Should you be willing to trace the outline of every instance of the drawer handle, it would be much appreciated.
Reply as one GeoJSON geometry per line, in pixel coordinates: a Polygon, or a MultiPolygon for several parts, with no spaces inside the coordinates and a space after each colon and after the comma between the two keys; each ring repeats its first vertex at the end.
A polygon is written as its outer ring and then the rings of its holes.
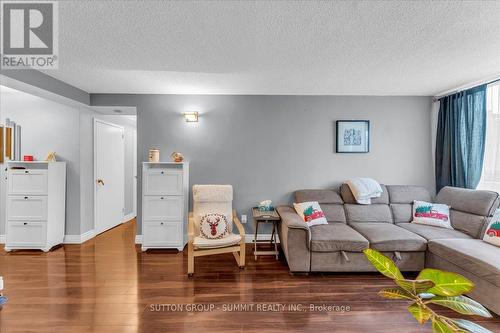
{"type": "Polygon", "coordinates": [[[24,171],[26,175],[27,174],[30,172],[27,170],[24,171]]]}
{"type": "Polygon", "coordinates": [[[26,200],[29,198],[26,196],[23,198],[26,200]]]}
{"type": "Polygon", "coordinates": [[[164,197],[161,197],[161,200],[164,200],[164,197]]]}
{"type": "Polygon", "coordinates": [[[164,171],[161,171],[162,176],[164,173],[164,171]]]}
{"type": "Polygon", "coordinates": [[[164,225],[164,223],[162,222],[159,224],[164,225]]]}
{"type": "Polygon", "coordinates": [[[23,225],[27,225],[29,223],[25,222],[24,221],[23,225]]]}

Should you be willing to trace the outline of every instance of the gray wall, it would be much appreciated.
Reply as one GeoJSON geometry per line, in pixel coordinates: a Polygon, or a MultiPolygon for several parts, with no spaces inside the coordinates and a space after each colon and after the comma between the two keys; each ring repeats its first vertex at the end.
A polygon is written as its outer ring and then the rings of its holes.
{"type": "MultiPolygon", "coordinates": [[[[6,118],[10,118],[22,126],[22,155],[27,154],[34,155],[36,159],[43,160],[49,151],[55,151],[59,160],[67,162],[67,190],[66,213],[66,235],[80,235],[94,228],[94,181],[93,170],[94,166],[93,141],[93,121],[94,117],[122,125],[125,129],[125,170],[127,177],[125,184],[125,214],[131,213],[133,209],[133,186],[132,181],[134,166],[134,148],[133,137],[135,129],[135,120],[126,119],[122,116],[110,116],[102,115],[85,107],[73,107],[32,95],[21,91],[0,87],[0,123],[4,123],[6,118]]],[[[5,234],[5,177],[1,177],[0,192],[0,235],[5,234]]],[[[1,168],[0,174],[4,175],[4,168],[1,168]]]]}
{"type": "MultiPolygon", "coordinates": [[[[240,214],[250,215],[250,208],[261,200],[270,199],[276,204],[291,203],[293,190],[305,188],[334,188],[348,178],[358,176],[372,177],[385,184],[412,184],[423,185],[433,192],[434,184],[431,157],[430,113],[431,101],[430,97],[373,97],[351,96],[234,96],[212,95],[139,95],[93,94],[91,98],[91,105],[133,105],[138,107],[138,163],[147,160],[148,150],[153,147],[160,148],[162,160],[168,160],[171,151],[180,151],[191,163],[190,184],[232,184],[234,188],[234,206],[240,214]],[[371,121],[371,152],[366,154],[335,154],[334,125],[338,119],[366,119],[371,121]],[[201,115],[199,123],[195,124],[186,123],[182,115],[185,111],[199,111],[201,115]]],[[[137,212],[140,218],[141,210],[139,199],[137,212]]],[[[138,235],[142,232],[139,218],[138,235]]],[[[137,193],[140,199],[141,190],[140,185],[137,193]]]]}
{"type": "MultiPolygon", "coordinates": [[[[66,234],[80,234],[80,171],[79,140],[78,134],[79,130],[79,110],[74,108],[21,92],[2,89],[1,94],[0,106],[2,110],[0,123],[4,123],[6,118],[12,119],[22,126],[21,155],[29,154],[34,155],[37,160],[44,160],[48,152],[55,151],[59,160],[67,162],[67,189],[66,212],[66,234]]],[[[2,177],[2,192],[1,209],[0,234],[5,234],[5,210],[4,203],[6,183],[5,177],[2,177]]],[[[6,172],[2,167],[2,173],[6,172]]]]}

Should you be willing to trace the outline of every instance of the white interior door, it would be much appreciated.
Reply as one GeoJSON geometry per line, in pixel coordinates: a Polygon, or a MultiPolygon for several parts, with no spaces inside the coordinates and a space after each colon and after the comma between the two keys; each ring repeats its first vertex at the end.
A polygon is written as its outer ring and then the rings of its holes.
{"type": "Polygon", "coordinates": [[[134,162],[133,169],[133,214],[135,218],[137,215],[137,132],[135,129],[133,132],[133,164],[134,162]]]}
{"type": "Polygon", "coordinates": [[[94,162],[95,194],[94,198],[95,214],[95,227],[96,233],[101,233],[122,223],[124,216],[124,192],[125,174],[124,170],[125,166],[124,155],[125,151],[124,136],[124,128],[120,126],[97,119],[94,119],[94,162]]]}

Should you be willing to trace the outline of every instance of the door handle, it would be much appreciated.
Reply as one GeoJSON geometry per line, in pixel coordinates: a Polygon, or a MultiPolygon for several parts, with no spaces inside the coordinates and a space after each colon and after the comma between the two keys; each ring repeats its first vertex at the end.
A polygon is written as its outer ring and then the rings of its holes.
{"type": "Polygon", "coordinates": [[[97,184],[99,184],[103,186],[104,186],[104,181],[101,179],[97,179],[97,184]]]}

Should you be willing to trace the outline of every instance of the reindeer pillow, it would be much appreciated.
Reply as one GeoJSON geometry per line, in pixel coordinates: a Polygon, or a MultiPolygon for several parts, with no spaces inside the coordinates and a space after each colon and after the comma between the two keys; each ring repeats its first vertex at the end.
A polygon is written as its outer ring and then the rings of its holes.
{"type": "Polygon", "coordinates": [[[208,239],[220,239],[225,237],[229,235],[228,221],[226,216],[224,214],[214,213],[209,213],[200,216],[200,237],[208,239]]]}

